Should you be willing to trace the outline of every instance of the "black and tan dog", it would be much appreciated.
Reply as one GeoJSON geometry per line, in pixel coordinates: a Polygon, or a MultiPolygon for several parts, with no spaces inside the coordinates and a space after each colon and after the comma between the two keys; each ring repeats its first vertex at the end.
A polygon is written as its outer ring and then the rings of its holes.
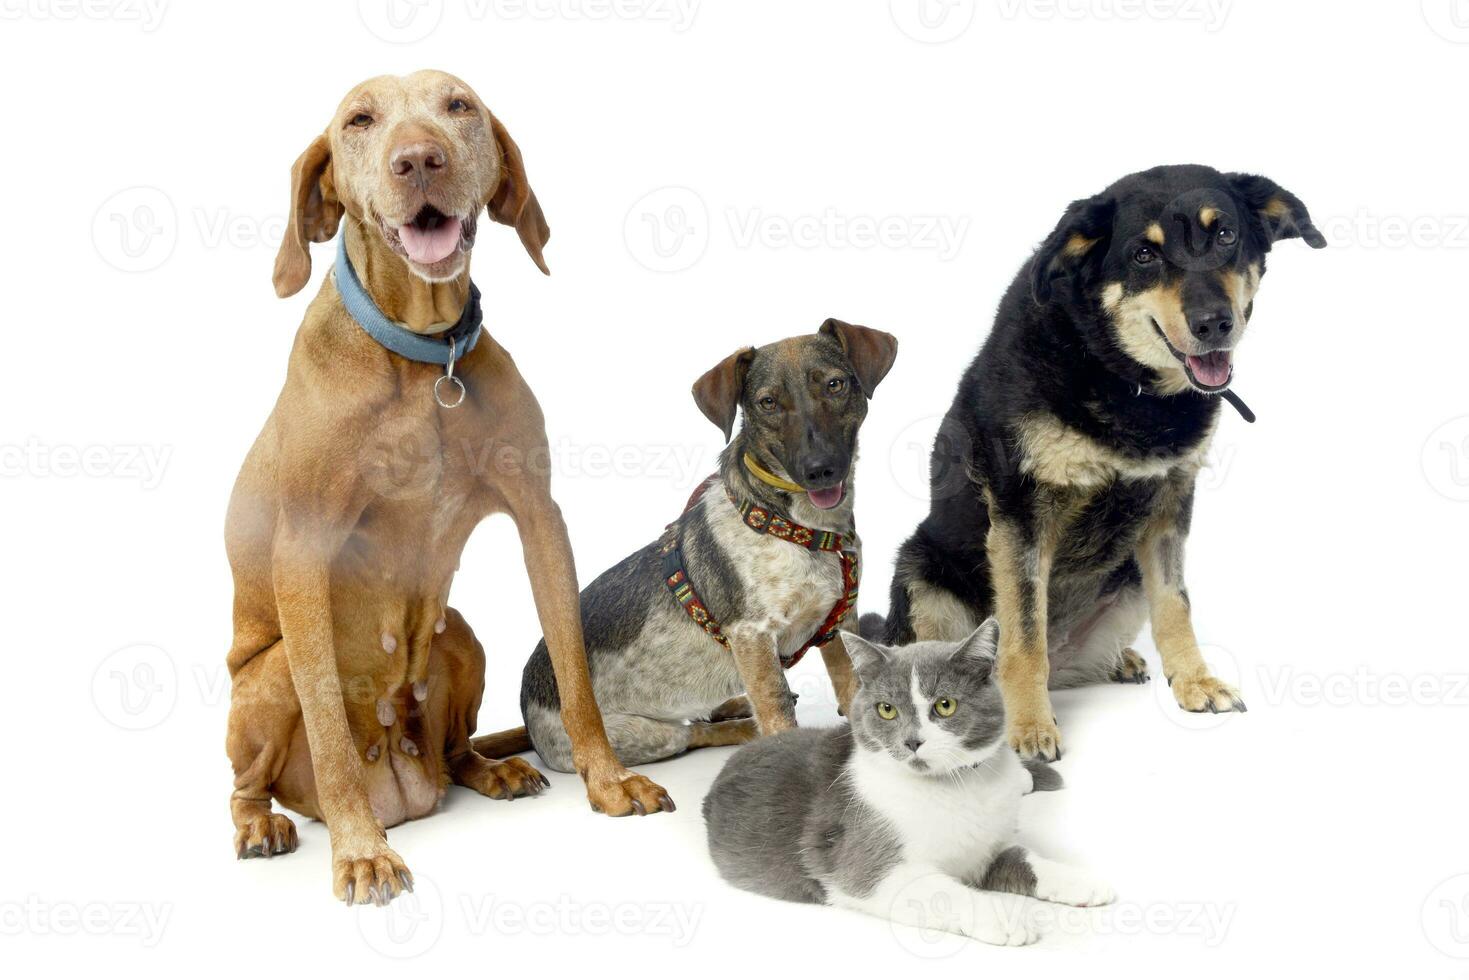
{"type": "MultiPolygon", "coordinates": [[[[854,682],[837,627],[853,627],[860,545],[854,533],[851,472],[868,400],[896,357],[896,339],[876,330],[829,319],[816,333],[734,353],[700,378],[692,390],[699,409],[730,438],[739,410],[744,422],[721,456],[719,470],[662,536],[598,577],[580,595],[593,689],[614,751],[624,763],[656,761],[701,746],[738,744],[794,725],[793,700],[783,673],[811,646],[819,646],[844,711],[854,682]]],[[[559,681],[543,641],[525,666],[521,702],[530,742],[553,770],[572,768],[572,744],[561,719],[559,681]]],[[[526,736],[523,729],[493,737],[500,748],[526,736]]]]}
{"type": "Polygon", "coordinates": [[[1250,417],[1232,392],[1233,352],[1245,332],[1271,245],[1298,236],[1317,249],[1326,244],[1301,201],[1266,178],[1174,165],[1130,175],[1093,197],[1074,202],[1002,299],[993,331],[965,375],[938,436],[931,461],[931,511],[898,553],[888,622],[869,616],[866,631],[891,643],[963,637],[993,613],[1001,624],[998,676],[1008,705],[1010,743],[1026,757],[1057,758],[1062,748],[1047,689],[1101,679],[1146,680],[1144,662],[1127,647],[1147,619],[1179,706],[1192,711],[1246,710],[1237,691],[1210,675],[1194,636],[1182,567],[1197,475],[1226,397],[1250,417]]]}

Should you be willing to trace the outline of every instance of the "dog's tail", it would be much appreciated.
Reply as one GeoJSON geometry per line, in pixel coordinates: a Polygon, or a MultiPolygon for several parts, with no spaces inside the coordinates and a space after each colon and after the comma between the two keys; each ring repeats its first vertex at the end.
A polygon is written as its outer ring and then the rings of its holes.
{"type": "Polygon", "coordinates": [[[862,638],[876,642],[881,642],[886,634],[886,618],[881,614],[872,612],[861,615],[859,622],[859,634],[862,638]]]}
{"type": "Polygon", "coordinates": [[[532,746],[526,727],[519,727],[497,733],[475,737],[470,740],[471,748],[481,755],[493,759],[501,759],[507,756],[531,750],[532,746]]]}

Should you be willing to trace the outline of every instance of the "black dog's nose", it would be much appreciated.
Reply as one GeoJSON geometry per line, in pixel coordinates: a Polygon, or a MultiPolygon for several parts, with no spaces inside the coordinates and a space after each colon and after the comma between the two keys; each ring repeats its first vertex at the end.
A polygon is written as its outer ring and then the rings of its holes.
{"type": "Polygon", "coordinates": [[[804,481],[808,485],[830,483],[840,472],[838,461],[832,457],[819,457],[806,460],[801,468],[804,481]]]}
{"type": "Polygon", "coordinates": [[[911,751],[916,753],[923,743],[923,740],[915,737],[910,737],[904,741],[904,745],[911,751]]]}
{"type": "Polygon", "coordinates": [[[1205,341],[1221,340],[1231,332],[1233,327],[1232,314],[1227,311],[1213,311],[1196,315],[1191,319],[1191,328],[1196,337],[1205,341]]]}

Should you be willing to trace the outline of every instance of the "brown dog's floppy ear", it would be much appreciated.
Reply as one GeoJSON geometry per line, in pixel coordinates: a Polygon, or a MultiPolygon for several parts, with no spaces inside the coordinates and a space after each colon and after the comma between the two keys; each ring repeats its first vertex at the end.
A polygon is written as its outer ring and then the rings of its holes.
{"type": "Polygon", "coordinates": [[[693,397],[701,412],[723,432],[726,442],[730,439],[747,372],[756,354],[755,347],[746,347],[727,357],[697,380],[692,387],[693,397]]]}
{"type": "Polygon", "coordinates": [[[490,215],[495,221],[515,227],[528,254],[543,273],[549,275],[549,270],[541,253],[551,234],[539,202],[529,184],[520,150],[503,125],[491,113],[490,120],[493,134],[501,150],[503,171],[500,182],[487,206],[490,215]]]}
{"type": "Polygon", "coordinates": [[[1108,250],[1116,204],[1110,199],[1099,196],[1072,202],[1053,231],[1041,245],[1032,259],[1031,271],[1032,293],[1036,303],[1045,304],[1051,300],[1055,283],[1059,280],[1075,278],[1102,257],[1108,250]]]}
{"type": "Polygon", "coordinates": [[[1282,239],[1298,237],[1314,248],[1324,248],[1328,242],[1312,222],[1308,210],[1301,200],[1268,178],[1240,173],[1230,173],[1225,176],[1242,201],[1254,214],[1264,228],[1267,246],[1282,239]]]}
{"type": "Polygon", "coordinates": [[[877,386],[889,372],[895,360],[898,342],[894,336],[882,331],[829,318],[821,326],[817,332],[834,336],[840,344],[849,361],[866,397],[871,398],[877,386]]]}
{"type": "Polygon", "coordinates": [[[291,191],[288,224],[276,258],[273,274],[273,285],[278,296],[284,298],[295,294],[309,281],[311,270],[309,242],[326,242],[335,236],[344,208],[335,198],[329,174],[331,160],[330,147],[324,134],[313,140],[293,164],[291,175],[291,191]]]}

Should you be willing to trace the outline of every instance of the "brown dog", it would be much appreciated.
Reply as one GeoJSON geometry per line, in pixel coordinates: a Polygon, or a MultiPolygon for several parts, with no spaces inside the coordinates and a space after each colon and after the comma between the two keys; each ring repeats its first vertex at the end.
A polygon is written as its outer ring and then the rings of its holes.
{"type": "MultiPolygon", "coordinates": [[[[236,480],[225,537],[236,586],[233,645],[227,661],[233,682],[227,748],[236,776],[231,805],[239,857],[294,850],[297,832],[288,817],[271,812],[271,800],[326,822],[331,837],[334,893],[349,902],[386,902],[413,879],[386,841],[384,827],[432,812],[450,780],[498,799],[540,791],[544,778],[518,757],[496,762],[469,747],[483,688],[484,652],[461,615],[446,605],[451,581],[471,529],[489,513],[507,512],[517,524],[538,612],[562,696],[562,713],[593,808],[615,816],[674,808],[665,791],[617,762],[592,695],[583,645],[575,572],[565,524],[550,494],[544,417],[509,355],[486,334],[451,367],[465,394],[453,408],[453,387],[437,396],[445,368],[391,353],[348,313],[334,276],[328,276],[296,336],[283,391],[236,480]]],[[[345,252],[366,293],[386,318],[424,336],[459,322],[470,298],[469,257],[479,210],[514,228],[539,268],[549,231],[513,140],[468,86],[443,72],[420,72],[409,77],[377,77],[354,88],[293,166],[289,226],[275,264],[274,287],[283,298],[303,288],[310,276],[309,242],[332,239],[344,217],[345,252]]]]}

